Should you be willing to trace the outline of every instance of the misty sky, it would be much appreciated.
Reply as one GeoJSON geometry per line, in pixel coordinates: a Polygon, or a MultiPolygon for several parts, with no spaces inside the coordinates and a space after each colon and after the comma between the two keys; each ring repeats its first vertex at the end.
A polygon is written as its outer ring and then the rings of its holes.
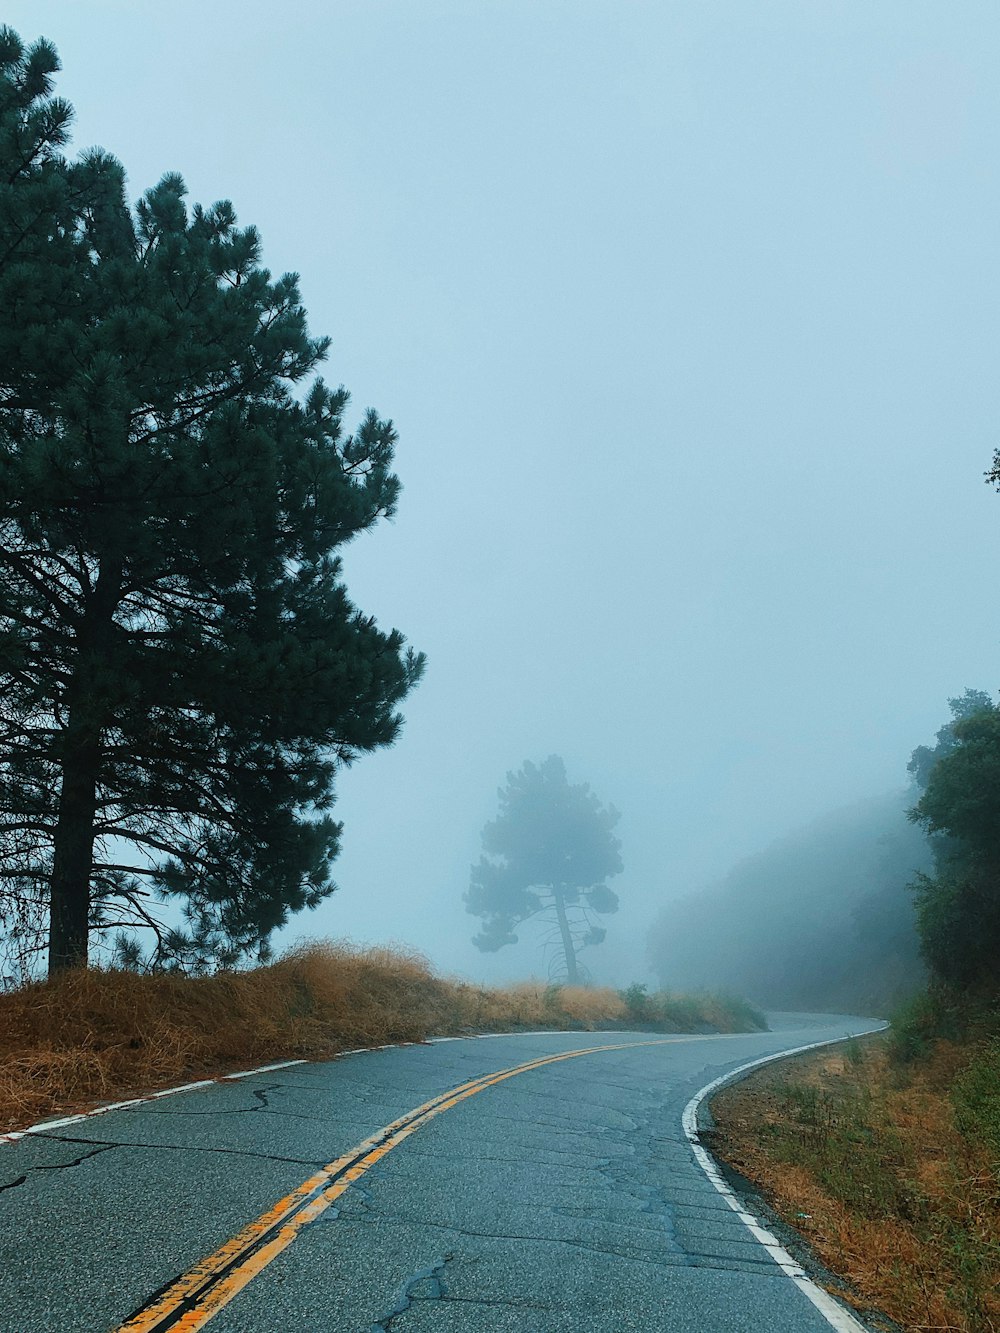
{"type": "Polygon", "coordinates": [[[397,422],[400,514],[346,551],[347,583],[356,602],[429,655],[397,747],[363,759],[340,779],[337,812],[346,824],[337,895],[283,932],[408,941],[445,969],[498,978],[541,970],[531,949],[480,956],[460,898],[506,771],[554,752],[622,812],[622,910],[590,964],[598,979],[639,975],[646,925],[658,909],[817,813],[903,784],[908,754],[946,719],[948,695],[1000,686],[996,585],[1000,553],[1000,498],[982,482],[1000,435],[1000,5],[990,2],[663,0],[288,0],[280,6],[252,0],[7,0],[2,17],[28,39],[50,36],[64,60],[59,89],[77,108],[76,148],[99,143],[122,158],[135,196],[171,169],[184,174],[193,200],[233,199],[241,221],[259,226],[269,267],[298,270],[313,332],[334,338],[326,376],[397,422]]]}

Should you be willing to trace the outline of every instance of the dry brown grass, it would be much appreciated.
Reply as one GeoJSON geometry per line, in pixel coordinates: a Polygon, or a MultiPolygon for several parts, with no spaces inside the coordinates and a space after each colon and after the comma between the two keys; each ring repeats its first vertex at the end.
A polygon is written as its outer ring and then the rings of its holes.
{"type": "Polygon", "coordinates": [[[806,1236],[825,1265],[852,1284],[859,1307],[880,1309],[909,1333],[993,1333],[1000,1328],[1000,1160],[989,1144],[958,1129],[951,1092],[956,1078],[977,1052],[941,1041],[927,1061],[904,1069],[890,1063],[882,1041],[863,1046],[805,1056],[761,1071],[715,1097],[711,1107],[719,1128],[712,1149],[759,1187],[786,1221],[806,1236]]]}
{"type": "Polygon", "coordinates": [[[558,993],[559,1006],[571,1019],[584,1028],[591,1028],[601,1023],[622,1021],[626,1015],[626,1006],[614,990],[603,988],[587,988],[579,986],[564,986],[558,993]]]}
{"type": "MultiPolygon", "coordinates": [[[[352,1048],[426,1039],[429,1035],[537,1028],[590,1028],[627,1025],[627,1006],[614,990],[548,986],[536,981],[504,988],[488,988],[435,976],[422,956],[399,949],[359,950],[334,942],[317,942],[294,950],[269,966],[199,978],[171,975],[144,976],[124,971],[83,970],[0,997],[0,1132],[97,1102],[127,1097],[192,1076],[223,1073],[258,1063],[297,1057],[324,1058],[352,1048]]],[[[740,1022],[729,1015],[729,1031],[740,1022]]]]}

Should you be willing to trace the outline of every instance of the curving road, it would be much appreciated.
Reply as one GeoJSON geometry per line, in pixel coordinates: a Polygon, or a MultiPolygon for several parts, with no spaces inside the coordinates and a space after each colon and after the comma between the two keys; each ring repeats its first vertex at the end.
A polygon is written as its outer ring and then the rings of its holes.
{"type": "Polygon", "coordinates": [[[599,1333],[823,1333],[862,1326],[823,1312],[755,1237],[699,1165],[682,1127],[683,1108],[710,1081],[761,1056],[878,1027],[862,1018],[784,1015],[767,1034],[659,1038],[643,1033],[558,1033],[463,1039],[386,1049],[227,1080],[34,1132],[0,1146],[0,1328],[5,1333],[162,1333],[207,1328],[213,1333],[599,1333]]]}

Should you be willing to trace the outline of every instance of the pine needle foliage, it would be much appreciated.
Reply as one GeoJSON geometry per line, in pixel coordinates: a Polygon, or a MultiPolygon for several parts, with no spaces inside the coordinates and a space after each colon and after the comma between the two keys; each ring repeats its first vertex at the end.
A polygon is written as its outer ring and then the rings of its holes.
{"type": "Polygon", "coordinates": [[[360,754],[392,743],[400,728],[398,705],[420,676],[424,660],[352,605],[343,583],[338,548],[394,512],[400,485],[391,468],[396,437],[392,423],[369,411],[353,434],[345,431],[346,390],[329,388],[316,373],[329,341],[310,336],[295,274],[274,278],[262,264],[258,232],[239,226],[231,203],[188,207],[182,178],[168,174],[130,208],[122,166],[103,151],[65,157],[72,108],[52,94],[58,56],[47,41],[26,46],[7,28],[0,30],[0,661],[0,886],[9,903],[49,903],[49,963],[56,970],[85,961],[91,930],[148,924],[158,933],[153,965],[231,963],[247,953],[266,954],[268,937],[290,914],[328,895],[341,829],[329,816],[336,770],[360,754]],[[164,897],[182,903],[188,926],[171,932],[159,928],[155,903],[164,897]]]}

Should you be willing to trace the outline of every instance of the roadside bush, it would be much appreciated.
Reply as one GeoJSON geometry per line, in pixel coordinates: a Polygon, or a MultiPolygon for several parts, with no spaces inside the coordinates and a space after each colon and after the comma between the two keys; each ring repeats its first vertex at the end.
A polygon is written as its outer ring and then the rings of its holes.
{"type": "Polygon", "coordinates": [[[730,1027],[719,1029],[737,1031],[770,1030],[765,1013],[745,999],[727,992],[713,992],[703,997],[703,1017],[711,1026],[716,1026],[716,1020],[724,1014],[730,1027]]]}
{"type": "Polygon", "coordinates": [[[732,1032],[761,1030],[766,1031],[768,1027],[765,1015],[746,1000],[723,992],[698,992],[690,995],[661,991],[649,995],[644,984],[635,983],[617,993],[625,1007],[628,1020],[638,1028],[669,1032],[725,1031],[732,1032]]]}
{"type": "Polygon", "coordinates": [[[937,1004],[928,992],[921,992],[897,1008],[891,1016],[888,1049],[890,1059],[899,1064],[905,1064],[927,1057],[933,1040],[938,1034],[941,1015],[937,1004]]]}
{"type": "Polygon", "coordinates": [[[641,983],[634,983],[619,992],[619,996],[624,1005],[628,1019],[637,1025],[641,1026],[653,1020],[652,1008],[646,985],[641,983]]]}

